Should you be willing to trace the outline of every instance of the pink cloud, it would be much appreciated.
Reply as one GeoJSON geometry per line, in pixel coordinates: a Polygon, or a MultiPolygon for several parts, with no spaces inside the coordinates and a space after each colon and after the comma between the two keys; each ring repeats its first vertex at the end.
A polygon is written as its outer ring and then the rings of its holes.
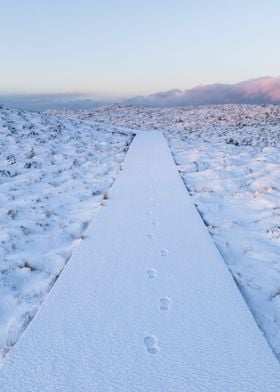
{"type": "Polygon", "coordinates": [[[280,101],[280,77],[264,77],[266,78],[261,78],[244,82],[239,84],[241,90],[244,94],[245,97],[254,97],[262,95],[269,97],[273,101],[280,101]]]}
{"type": "Polygon", "coordinates": [[[221,104],[236,104],[240,103],[247,104],[280,104],[280,77],[263,77],[261,78],[248,80],[235,84],[215,84],[196,87],[185,91],[179,90],[173,90],[154,94],[144,97],[136,97],[129,100],[128,103],[152,106],[173,106],[188,105],[221,104]]]}

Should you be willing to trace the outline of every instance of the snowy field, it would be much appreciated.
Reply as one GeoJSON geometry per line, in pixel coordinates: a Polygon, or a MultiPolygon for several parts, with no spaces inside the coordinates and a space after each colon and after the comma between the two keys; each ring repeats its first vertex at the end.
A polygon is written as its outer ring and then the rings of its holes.
{"type": "Polygon", "coordinates": [[[276,354],[280,359],[280,110],[279,106],[267,105],[260,106],[232,105],[159,109],[115,105],[111,107],[101,107],[92,111],[68,112],[60,112],[61,115],[112,124],[135,129],[159,129],[164,130],[182,177],[201,215],[243,294],[258,324],[265,334],[276,354]]]}
{"type": "Polygon", "coordinates": [[[110,193],[110,198],[89,227],[83,240],[54,286],[41,310],[5,361],[0,373],[1,392],[20,392],[24,391],[57,392],[90,391],[139,392],[213,392],[279,392],[280,378],[280,365],[256,325],[232,278],[187,193],[162,132],[150,131],[137,133],[110,193]]]}
{"type": "Polygon", "coordinates": [[[116,105],[81,112],[57,111],[47,114],[37,114],[0,107],[0,128],[1,158],[0,175],[1,201],[0,316],[0,359],[10,349],[33,316],[76,247],[83,238],[87,226],[98,210],[105,194],[114,180],[133,136],[127,129],[159,129],[164,131],[183,179],[209,230],[243,294],[259,326],[264,332],[275,352],[280,358],[280,155],[280,108],[276,106],[256,106],[234,105],[159,109],[116,105]]]}
{"type": "Polygon", "coordinates": [[[23,330],[32,318],[72,254],[75,248],[84,237],[87,226],[97,212],[105,195],[115,178],[133,137],[132,133],[119,131],[116,127],[87,123],[79,120],[59,118],[45,114],[32,113],[0,107],[0,136],[1,154],[0,177],[1,201],[0,205],[1,221],[0,235],[1,241],[0,262],[0,362],[5,354],[15,343],[23,330]]]}

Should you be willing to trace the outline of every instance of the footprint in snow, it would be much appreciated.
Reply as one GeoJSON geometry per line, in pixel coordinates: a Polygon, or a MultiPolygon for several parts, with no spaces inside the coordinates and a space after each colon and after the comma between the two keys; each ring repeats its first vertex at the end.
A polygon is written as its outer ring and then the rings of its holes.
{"type": "Polygon", "coordinates": [[[147,269],[147,274],[150,279],[154,279],[157,278],[157,271],[154,269],[149,269],[148,271],[147,269]]]}
{"type": "Polygon", "coordinates": [[[160,251],[161,255],[161,256],[165,257],[168,256],[169,251],[167,251],[169,250],[165,248],[160,251]]]}
{"type": "Polygon", "coordinates": [[[153,233],[149,233],[147,234],[148,238],[152,240],[153,239],[155,239],[155,235],[153,233]]]}
{"type": "Polygon", "coordinates": [[[152,226],[154,227],[158,226],[158,221],[152,221],[152,226]]]}
{"type": "Polygon", "coordinates": [[[157,338],[155,336],[151,335],[152,336],[146,336],[144,339],[144,343],[148,352],[152,354],[155,354],[159,352],[159,348],[157,338]]]}
{"type": "Polygon", "coordinates": [[[160,310],[167,311],[170,309],[171,301],[171,299],[170,298],[166,296],[166,297],[161,298],[160,301],[160,310]]]}

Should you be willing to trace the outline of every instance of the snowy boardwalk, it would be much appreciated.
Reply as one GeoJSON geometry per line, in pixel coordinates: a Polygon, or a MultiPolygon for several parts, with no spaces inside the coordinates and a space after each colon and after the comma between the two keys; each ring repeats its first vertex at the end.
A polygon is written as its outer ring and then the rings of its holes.
{"type": "Polygon", "coordinates": [[[105,391],[206,392],[280,392],[280,366],[257,327],[233,280],[189,197],[176,168],[164,137],[159,132],[143,133],[137,135],[129,151],[124,165],[110,193],[110,198],[87,232],[87,236],[67,265],[41,309],[16,346],[8,356],[0,373],[0,390],[4,392],[105,391]]]}

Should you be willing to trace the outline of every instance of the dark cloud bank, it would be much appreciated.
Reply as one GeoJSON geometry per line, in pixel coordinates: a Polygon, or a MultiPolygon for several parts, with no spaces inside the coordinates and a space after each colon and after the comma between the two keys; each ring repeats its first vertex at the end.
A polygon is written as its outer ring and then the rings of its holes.
{"type": "Polygon", "coordinates": [[[113,103],[132,104],[146,106],[173,106],[196,105],[229,104],[280,104],[280,77],[263,77],[234,84],[215,84],[197,87],[183,91],[178,89],[157,93],[147,96],[140,96],[124,100],[96,100],[80,94],[53,94],[31,95],[0,95],[0,104],[30,110],[41,111],[54,108],[77,109],[90,109],[96,106],[113,103]]]}

